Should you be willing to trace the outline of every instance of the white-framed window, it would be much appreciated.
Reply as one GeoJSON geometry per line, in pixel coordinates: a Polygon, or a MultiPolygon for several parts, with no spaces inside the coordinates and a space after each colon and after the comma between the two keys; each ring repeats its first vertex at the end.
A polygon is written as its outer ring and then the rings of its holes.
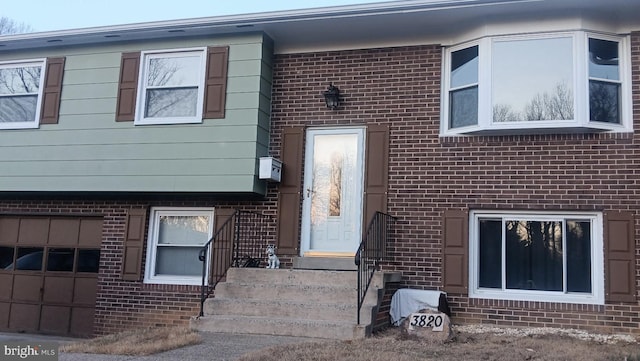
{"type": "Polygon", "coordinates": [[[443,94],[441,135],[485,133],[521,133],[559,131],[612,131],[625,132],[632,131],[630,73],[628,37],[608,36],[577,31],[569,32],[487,37],[446,49],[443,73],[443,94]]]}
{"type": "Polygon", "coordinates": [[[469,266],[470,297],[477,298],[588,304],[604,304],[603,228],[602,223],[602,214],[598,212],[519,212],[473,211],[470,215],[470,247],[469,266]]]}
{"type": "Polygon", "coordinates": [[[180,208],[156,207],[151,209],[144,283],[175,284],[197,285],[201,284],[202,264],[198,257],[201,247],[212,237],[214,217],[214,208],[180,208]]]}
{"type": "Polygon", "coordinates": [[[38,128],[39,124],[41,101],[42,103],[42,93],[44,81],[44,76],[45,59],[30,60],[6,62],[0,62],[0,129],[11,129],[38,128]]]}
{"type": "Polygon", "coordinates": [[[201,123],[202,118],[204,91],[206,58],[205,48],[164,51],[152,51],[142,52],[142,56],[139,79],[138,98],[135,125],[154,124],[201,123]]]}

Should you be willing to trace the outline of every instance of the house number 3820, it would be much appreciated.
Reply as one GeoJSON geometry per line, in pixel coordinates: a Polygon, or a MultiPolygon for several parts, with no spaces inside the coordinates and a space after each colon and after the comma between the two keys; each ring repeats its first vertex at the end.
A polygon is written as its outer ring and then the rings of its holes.
{"type": "Polygon", "coordinates": [[[410,326],[417,327],[433,328],[433,331],[442,331],[443,319],[441,315],[435,314],[425,314],[415,313],[411,315],[410,326]]]}

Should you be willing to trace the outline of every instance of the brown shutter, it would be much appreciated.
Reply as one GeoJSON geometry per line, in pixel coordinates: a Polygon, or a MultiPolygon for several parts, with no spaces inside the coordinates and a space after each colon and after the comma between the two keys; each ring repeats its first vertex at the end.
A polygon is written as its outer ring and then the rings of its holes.
{"type": "Polygon", "coordinates": [[[636,302],[636,283],[635,256],[636,252],[635,239],[634,214],[631,212],[606,212],[604,215],[604,225],[606,264],[606,300],[610,302],[636,302]]]}
{"type": "Polygon", "coordinates": [[[468,289],[468,245],[469,241],[468,228],[468,214],[466,211],[452,210],[448,210],[444,212],[442,221],[443,225],[442,233],[443,237],[443,269],[442,280],[444,292],[452,293],[467,293],[468,289]]]}
{"type": "Polygon", "coordinates": [[[137,97],[138,79],[141,52],[122,53],[119,81],[116,116],[116,121],[134,121],[137,97]]]}
{"type": "Polygon", "coordinates": [[[234,209],[226,208],[215,208],[214,234],[216,238],[212,245],[210,256],[211,260],[210,264],[211,270],[209,277],[209,284],[212,284],[213,280],[217,280],[224,275],[232,263],[233,242],[235,226],[232,221],[223,232],[218,233],[222,226],[234,215],[235,211],[234,209]]]}
{"type": "Polygon", "coordinates": [[[62,85],[64,71],[65,57],[59,58],[47,58],[46,62],[44,88],[41,108],[40,121],[41,124],[58,124],[60,101],[61,97],[62,85]]]}
{"type": "Polygon", "coordinates": [[[387,125],[369,125],[367,128],[367,133],[366,140],[365,175],[364,224],[365,228],[376,211],[386,213],[387,209],[388,173],[389,151],[389,129],[387,125]]]}
{"type": "Polygon", "coordinates": [[[282,139],[281,157],[283,164],[281,182],[279,187],[278,204],[278,253],[283,254],[297,254],[299,247],[300,215],[301,201],[301,191],[304,138],[304,127],[288,127],[283,130],[282,139]]]}
{"type": "Polygon", "coordinates": [[[224,224],[235,212],[235,210],[231,208],[215,208],[214,233],[215,234],[224,224]]]}
{"type": "Polygon", "coordinates": [[[131,209],[128,211],[125,231],[124,250],[123,254],[122,277],[123,280],[137,281],[140,279],[142,271],[142,255],[144,251],[144,239],[146,220],[146,209],[131,209]]]}
{"type": "Polygon", "coordinates": [[[224,118],[225,113],[226,90],[229,47],[209,47],[207,50],[207,62],[205,82],[203,118],[211,119],[224,118]]]}

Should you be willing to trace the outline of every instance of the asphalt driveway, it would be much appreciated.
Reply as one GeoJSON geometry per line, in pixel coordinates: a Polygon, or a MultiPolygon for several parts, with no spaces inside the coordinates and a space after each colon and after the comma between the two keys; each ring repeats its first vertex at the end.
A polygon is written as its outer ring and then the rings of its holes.
{"type": "MultiPolygon", "coordinates": [[[[153,355],[143,356],[104,355],[96,354],[64,353],[59,354],[60,361],[139,361],[165,360],[214,361],[225,361],[234,360],[246,353],[275,345],[297,343],[311,341],[318,341],[318,339],[299,337],[260,335],[229,334],[201,332],[203,340],[201,344],[189,346],[153,355]]],[[[59,337],[24,334],[0,333],[0,345],[7,342],[37,342],[56,343],[60,344],[74,341],[77,339],[59,337]]]]}

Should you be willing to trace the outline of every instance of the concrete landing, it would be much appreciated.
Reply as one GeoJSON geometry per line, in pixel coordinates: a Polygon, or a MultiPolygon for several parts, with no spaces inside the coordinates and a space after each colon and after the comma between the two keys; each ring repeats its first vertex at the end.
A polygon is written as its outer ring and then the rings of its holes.
{"type": "Polygon", "coordinates": [[[354,262],[354,257],[297,257],[293,259],[293,269],[325,270],[357,271],[357,267],[354,262]]]}

